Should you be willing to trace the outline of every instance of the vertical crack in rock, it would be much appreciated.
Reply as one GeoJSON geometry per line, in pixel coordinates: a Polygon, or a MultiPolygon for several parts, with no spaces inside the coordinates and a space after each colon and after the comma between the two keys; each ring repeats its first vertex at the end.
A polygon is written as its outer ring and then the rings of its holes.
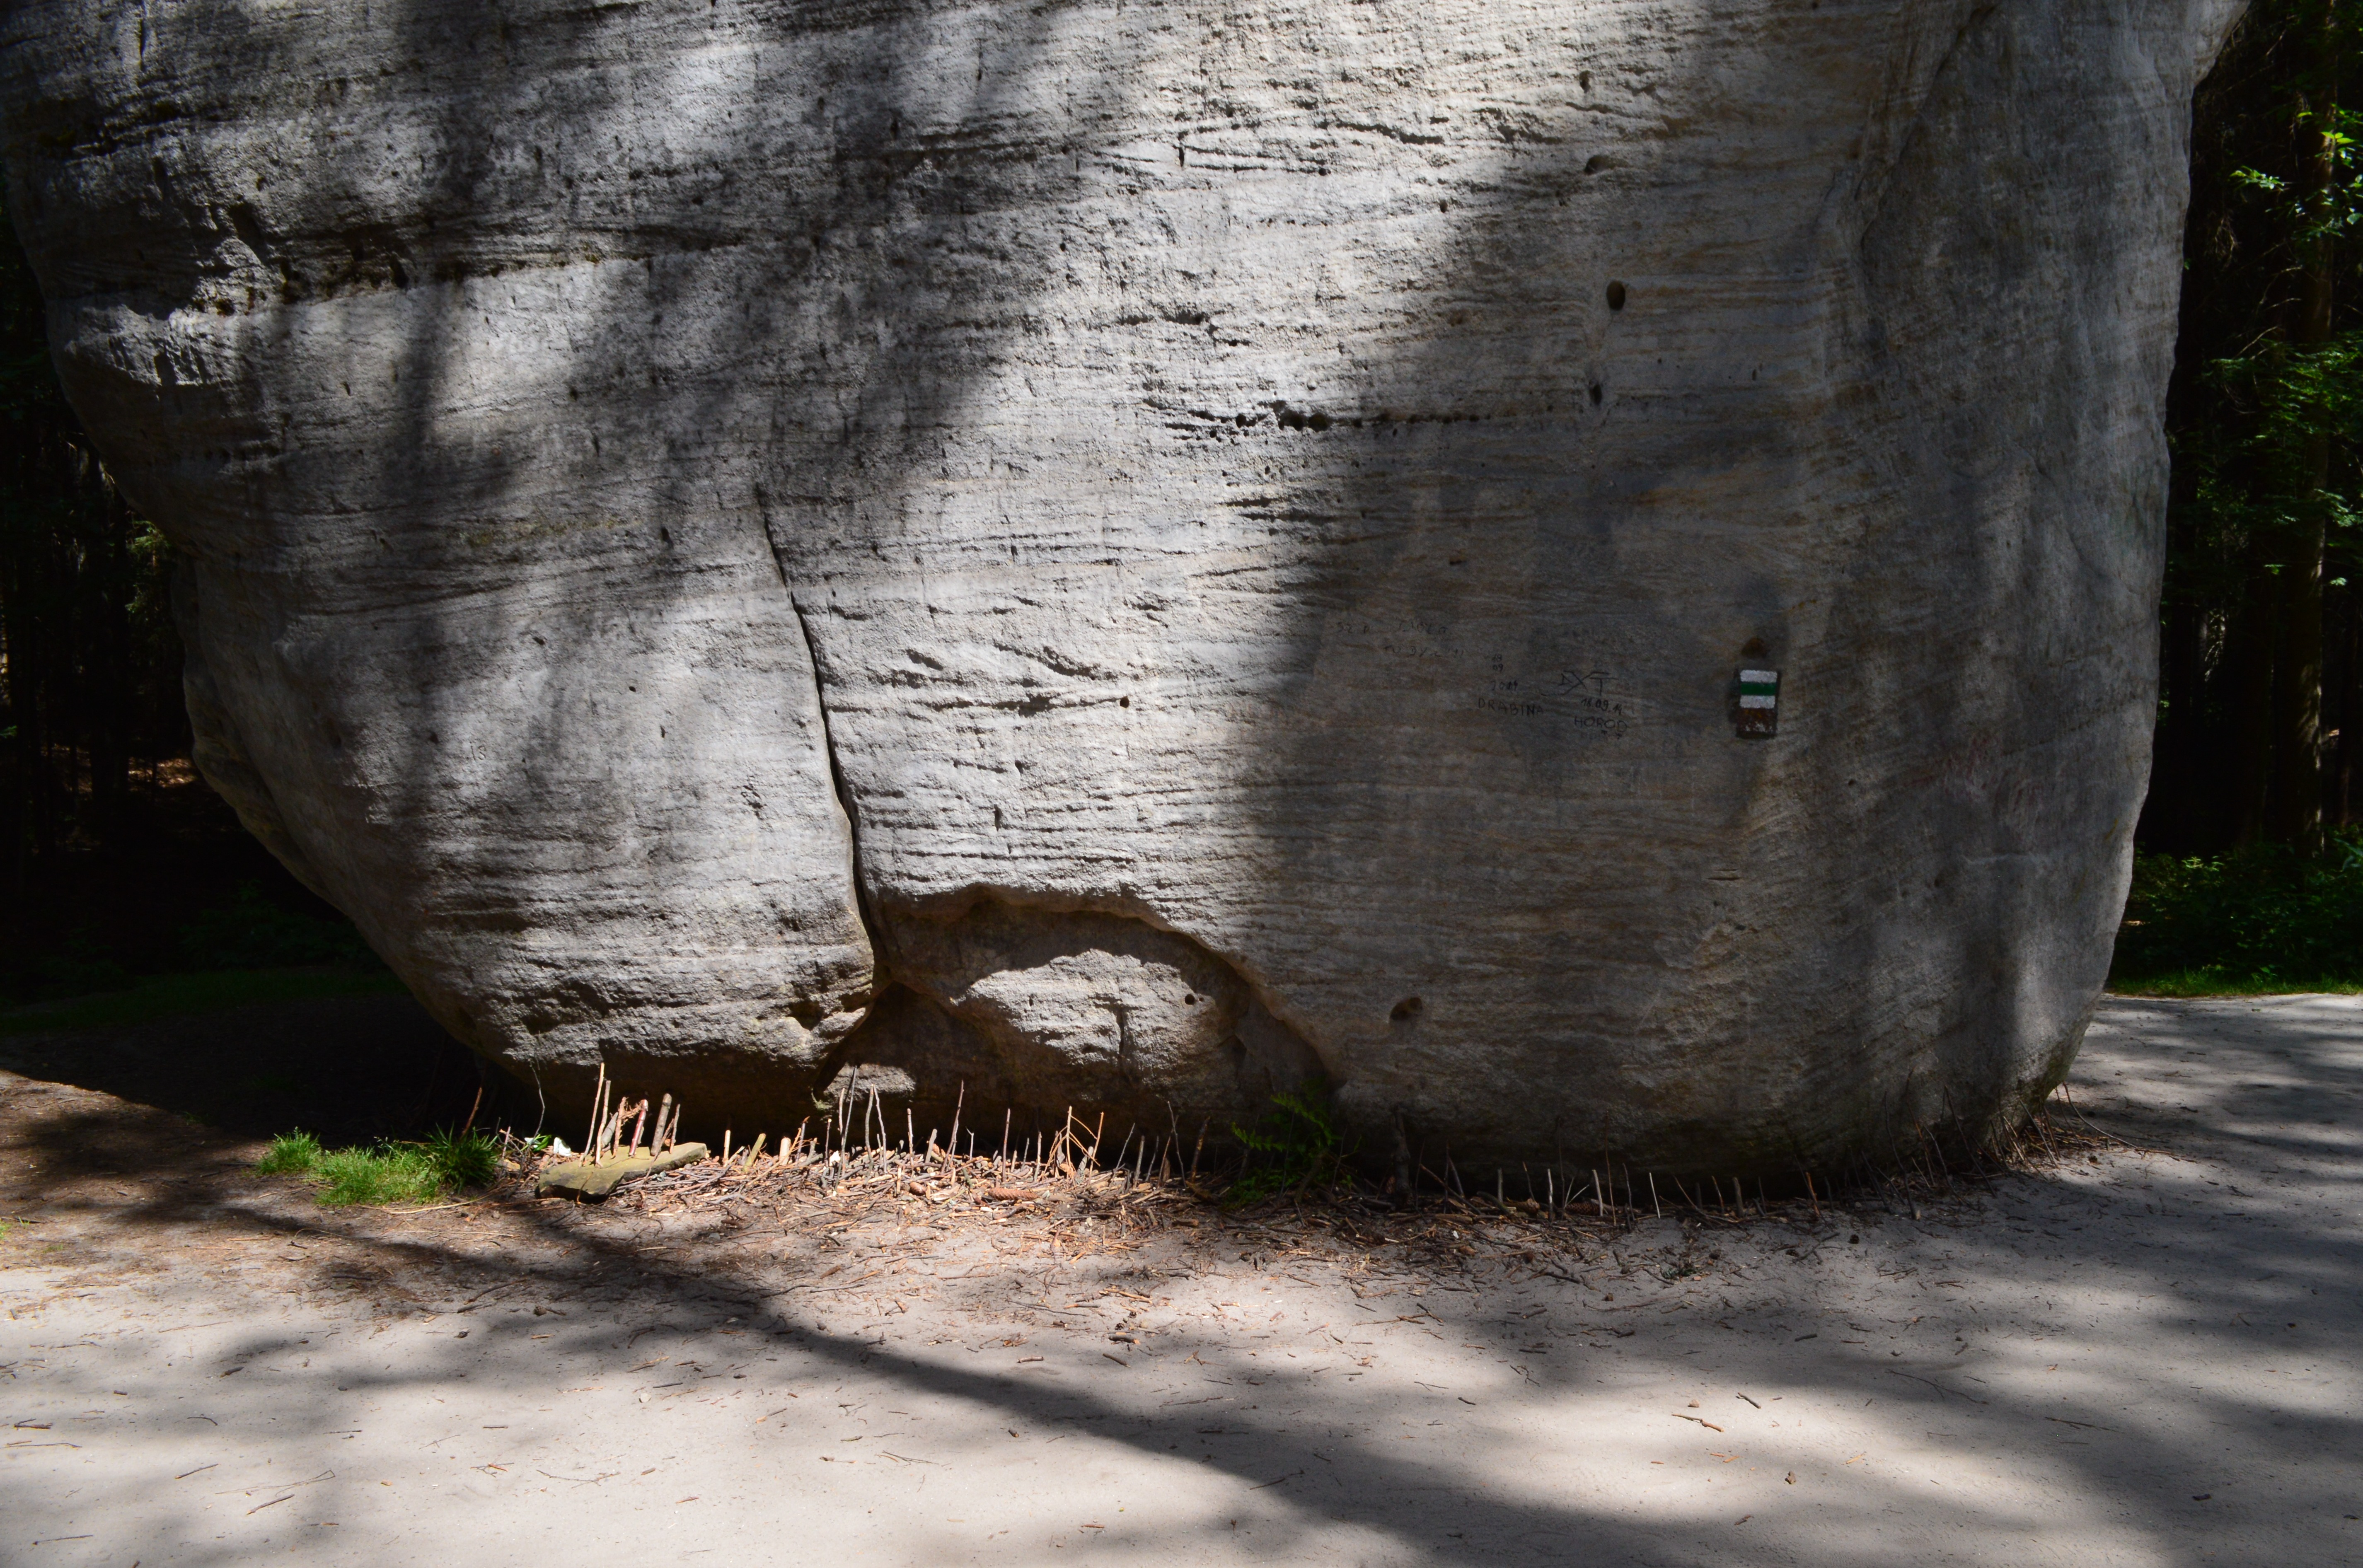
{"type": "MultiPolygon", "coordinates": [[[[811,667],[815,703],[831,788],[847,830],[849,869],[857,911],[874,955],[879,951],[879,925],[863,876],[860,823],[855,804],[841,767],[821,671],[820,654],[804,606],[797,600],[782,567],[782,580],[805,646],[811,667]]],[[[882,986],[885,977],[882,972],[876,977],[882,986]]]]}

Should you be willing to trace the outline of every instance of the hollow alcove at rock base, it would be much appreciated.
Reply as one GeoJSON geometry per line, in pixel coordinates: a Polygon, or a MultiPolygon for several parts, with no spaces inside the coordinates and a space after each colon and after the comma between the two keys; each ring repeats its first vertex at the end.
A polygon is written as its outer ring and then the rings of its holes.
{"type": "Polygon", "coordinates": [[[1191,939],[1122,915],[1027,908],[987,899],[955,915],[895,914],[882,920],[881,964],[895,979],[836,1055],[818,1098],[859,1101],[875,1093],[897,1136],[904,1109],[916,1127],[949,1132],[956,1110],[979,1148],[992,1148],[1004,1126],[1019,1136],[1056,1130],[1070,1115],[1119,1141],[1135,1132],[1193,1146],[1202,1138],[1227,1145],[1233,1121],[1256,1121],[1276,1094],[1323,1077],[1319,1057],[1270,1011],[1236,971],[1191,939]]]}

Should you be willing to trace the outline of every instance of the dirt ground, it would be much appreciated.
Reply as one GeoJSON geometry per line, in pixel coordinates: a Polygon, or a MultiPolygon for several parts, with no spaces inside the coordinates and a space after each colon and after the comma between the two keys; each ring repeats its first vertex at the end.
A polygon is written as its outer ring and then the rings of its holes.
{"type": "Polygon", "coordinates": [[[1231,1216],[1193,1202],[930,1201],[936,1191],[724,1199],[713,1190],[594,1208],[503,1192],[416,1213],[320,1209],[299,1182],[247,1174],[287,1076],[245,1090],[256,1062],[347,1062],[381,1094],[428,1075],[441,1042],[401,998],[302,1003],[121,1033],[8,1042],[0,1095],[0,1562],[28,1563],[673,1562],[709,1556],[798,1562],[1933,1563],[2363,1563],[2357,1182],[2363,1177],[2363,1002],[2321,998],[2105,1003],[2070,1089],[2110,1143],[1940,1199],[1787,1206],[1770,1218],[1571,1225],[1452,1212],[1231,1216]]]}

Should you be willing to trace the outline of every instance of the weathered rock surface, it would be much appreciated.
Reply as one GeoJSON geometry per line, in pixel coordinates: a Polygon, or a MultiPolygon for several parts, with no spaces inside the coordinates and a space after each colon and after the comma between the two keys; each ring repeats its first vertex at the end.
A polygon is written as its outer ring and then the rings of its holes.
{"type": "Polygon", "coordinates": [[[1317,1066],[1366,1139],[1449,1141],[1454,1155],[1776,1170],[1846,1157],[1910,1122],[2003,1117],[2065,1069],[2105,972],[2146,768],[2188,97],[2231,15],[2225,0],[1638,0],[1507,4],[691,5],[17,1],[0,29],[0,100],[14,215],[46,286],[58,363],[117,476],[187,554],[191,697],[206,772],[290,866],[343,907],[448,1025],[552,1091],[581,1092],[598,1057],[747,1131],[828,1082],[1173,1121],[1234,1114],[1317,1066]],[[1740,668],[1782,672],[1777,736],[1734,734],[1740,668]]]}

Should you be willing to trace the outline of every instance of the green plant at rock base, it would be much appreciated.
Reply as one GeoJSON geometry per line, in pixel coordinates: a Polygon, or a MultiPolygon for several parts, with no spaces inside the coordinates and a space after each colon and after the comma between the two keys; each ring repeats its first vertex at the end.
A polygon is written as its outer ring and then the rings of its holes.
{"type": "Polygon", "coordinates": [[[1285,1192],[1336,1186],[1350,1179],[1349,1162],[1357,1146],[1345,1142],[1331,1118],[1326,1081],[1317,1077],[1296,1088],[1272,1096],[1272,1109],[1254,1130],[1233,1123],[1232,1132],[1247,1151],[1246,1166],[1225,1198],[1235,1208],[1285,1192]]]}
{"type": "Polygon", "coordinates": [[[388,1143],[372,1149],[354,1148],[325,1154],[314,1170],[320,1183],[317,1201],[327,1207],[428,1203],[442,1195],[446,1186],[441,1175],[423,1148],[417,1145],[388,1143]]]}
{"type": "Polygon", "coordinates": [[[471,1187],[486,1186],[493,1180],[497,1169],[499,1151],[495,1141],[485,1133],[440,1130],[432,1134],[419,1145],[432,1165],[452,1187],[471,1187]]]}
{"type": "Polygon", "coordinates": [[[324,1153],[315,1136],[298,1130],[274,1138],[264,1156],[253,1166],[256,1174],[306,1174],[314,1169],[324,1153]]]}
{"type": "Polygon", "coordinates": [[[298,1131],[276,1137],[254,1168],[257,1174],[301,1175],[316,1182],[318,1201],[327,1207],[430,1202],[455,1187],[488,1185],[497,1167],[498,1145],[488,1133],[443,1130],[418,1143],[386,1142],[374,1146],[326,1151],[311,1134],[298,1131]]]}

